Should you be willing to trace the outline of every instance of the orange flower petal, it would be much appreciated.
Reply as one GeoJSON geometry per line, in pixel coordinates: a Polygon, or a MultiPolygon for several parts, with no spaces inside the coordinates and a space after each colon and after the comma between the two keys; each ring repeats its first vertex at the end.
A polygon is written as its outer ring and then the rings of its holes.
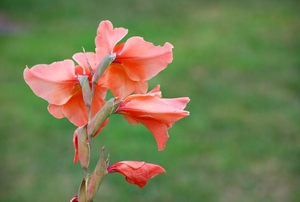
{"type": "Polygon", "coordinates": [[[123,114],[126,119],[129,123],[134,124],[141,123],[150,130],[154,137],[156,141],[158,146],[158,150],[162,150],[165,146],[168,138],[168,129],[177,121],[183,118],[189,114],[189,112],[183,110],[186,106],[190,99],[186,97],[180,98],[165,99],[161,98],[161,93],[159,90],[159,84],[153,90],[146,94],[134,94],[127,97],[121,104],[115,113],[123,114]]]}
{"type": "Polygon", "coordinates": [[[110,173],[118,172],[124,175],[126,179],[129,183],[135,184],[141,188],[145,186],[147,184],[148,180],[161,173],[166,173],[165,169],[158,165],[143,162],[133,161],[122,161],[112,165],[107,168],[109,174],[110,173]]]}
{"type": "Polygon", "coordinates": [[[71,60],[66,60],[59,62],[55,62],[49,65],[44,64],[36,65],[30,69],[27,66],[24,71],[24,78],[26,82],[37,96],[41,97],[47,101],[51,104],[60,105],[65,104],[72,96],[74,90],[74,86],[78,83],[75,73],[74,68],[74,62],[71,60]]]}
{"type": "Polygon", "coordinates": [[[154,46],[152,43],[144,41],[143,37],[130,37],[125,43],[123,48],[121,52],[119,52],[115,61],[117,63],[121,63],[130,79],[136,81],[148,80],[155,76],[161,71],[166,68],[168,64],[172,62],[173,58],[172,54],[172,50],[173,46],[169,43],[165,43],[164,47],[158,46],[154,46]]]}
{"type": "Polygon", "coordinates": [[[66,116],[63,114],[63,107],[61,106],[56,105],[52,104],[49,104],[48,106],[48,110],[50,114],[54,116],[56,118],[60,119],[66,116]]]}
{"type": "Polygon", "coordinates": [[[91,52],[87,52],[85,53],[78,53],[74,54],[72,58],[77,62],[79,66],[81,66],[84,70],[83,74],[88,75],[90,74],[89,66],[87,65],[90,65],[94,72],[99,62],[98,61],[96,54],[91,52]]]}
{"type": "Polygon", "coordinates": [[[99,26],[97,30],[97,35],[95,39],[96,49],[96,53],[99,60],[101,61],[102,59],[105,55],[113,53],[113,50],[116,45],[128,32],[128,30],[123,28],[113,28],[113,26],[111,22],[107,20],[105,21],[100,22],[99,26]]]}
{"type": "Polygon", "coordinates": [[[169,137],[168,130],[168,125],[160,122],[156,120],[150,119],[135,119],[137,120],[147,128],[153,135],[156,141],[159,152],[165,148],[167,141],[169,137]]]}
{"type": "Polygon", "coordinates": [[[129,79],[127,75],[125,74],[124,69],[117,64],[114,64],[110,66],[108,70],[109,70],[107,77],[107,83],[108,87],[111,91],[113,95],[119,99],[123,99],[135,90],[136,84],[137,83],[129,79]]]}
{"type": "MultiPolygon", "coordinates": [[[[73,96],[63,107],[63,113],[73,124],[77,126],[81,126],[87,124],[88,120],[88,111],[86,106],[82,98],[82,92],[77,93],[79,94],[73,96]]],[[[96,95],[98,94],[102,95],[101,92],[99,94],[99,89],[96,89],[95,95],[92,104],[92,116],[94,116],[101,108],[105,103],[106,102],[102,99],[103,98],[96,95]]]]}

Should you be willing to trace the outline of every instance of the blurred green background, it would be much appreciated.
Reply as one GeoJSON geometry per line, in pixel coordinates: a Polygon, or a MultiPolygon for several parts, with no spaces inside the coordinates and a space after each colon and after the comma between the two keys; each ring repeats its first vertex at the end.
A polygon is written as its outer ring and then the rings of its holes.
{"type": "Polygon", "coordinates": [[[112,116],[108,125],[93,141],[91,168],[95,165],[102,146],[106,145],[106,153],[111,155],[111,163],[123,160],[141,160],[162,165],[168,172],[151,179],[143,189],[127,183],[122,175],[114,174],[106,177],[94,201],[220,201],[224,202],[283,201],[300,201],[300,23],[299,2],[291,0],[284,1],[252,0],[247,1],[187,0],[155,0],[149,1],[129,0],[125,1],[109,0],[29,0],[25,1],[9,0],[0,0],[0,144],[1,154],[0,177],[0,200],[5,202],[22,201],[69,201],[76,193],[83,174],[79,164],[72,164],[73,152],[72,137],[75,127],[65,119],[57,120],[47,112],[47,102],[35,96],[23,79],[23,71],[26,65],[47,64],[69,58],[84,47],[86,51],[94,51],[94,40],[99,22],[108,19],[117,27],[124,27],[129,29],[128,37],[138,35],[157,45],[162,45],[167,41],[174,45],[174,62],[150,82],[150,89],[159,83],[164,97],[175,97],[188,96],[191,100],[186,109],[191,112],[190,116],[176,123],[169,131],[170,137],[166,148],[158,153],[154,139],[148,130],[141,125],[135,126],[130,125],[120,116],[112,116]]]}

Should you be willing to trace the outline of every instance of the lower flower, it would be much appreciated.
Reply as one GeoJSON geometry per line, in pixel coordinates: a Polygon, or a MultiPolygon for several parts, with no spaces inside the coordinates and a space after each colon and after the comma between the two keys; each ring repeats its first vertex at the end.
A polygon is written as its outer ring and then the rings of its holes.
{"type": "Polygon", "coordinates": [[[143,162],[135,161],[122,161],[112,165],[107,168],[108,173],[111,173],[118,172],[124,175],[126,179],[129,183],[134,184],[140,187],[141,188],[145,186],[148,181],[148,180],[161,173],[166,173],[165,169],[158,165],[143,162]]]}

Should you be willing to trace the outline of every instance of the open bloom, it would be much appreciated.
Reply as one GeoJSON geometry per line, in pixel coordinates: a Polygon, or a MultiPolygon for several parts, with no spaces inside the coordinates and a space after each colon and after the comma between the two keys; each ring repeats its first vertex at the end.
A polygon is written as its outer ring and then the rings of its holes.
{"type": "Polygon", "coordinates": [[[166,171],[161,166],[153,164],[143,162],[135,161],[121,161],[123,162],[119,162],[112,165],[107,168],[108,173],[118,172],[124,175],[125,176],[127,181],[132,184],[135,184],[141,188],[146,185],[147,181],[157,175],[161,173],[165,173],[166,171]]]}
{"type": "Polygon", "coordinates": [[[172,125],[174,123],[184,117],[190,114],[189,112],[183,110],[189,101],[189,98],[185,97],[168,99],[161,98],[161,93],[159,84],[153,90],[145,94],[135,94],[131,95],[124,99],[124,100],[116,111],[116,113],[122,114],[130,124],[136,124],[141,123],[151,131],[156,141],[158,146],[158,150],[163,150],[166,144],[168,137],[168,130],[172,125]]]}
{"type": "Polygon", "coordinates": [[[105,73],[107,81],[107,86],[111,91],[114,96],[120,99],[124,98],[133,92],[138,93],[146,93],[148,88],[147,80],[151,79],[166,67],[173,60],[172,50],[173,46],[169,43],[165,43],[164,46],[155,46],[151,43],[146,41],[141,37],[131,37],[124,43],[117,45],[118,42],[127,34],[128,30],[123,28],[113,28],[111,21],[102,21],[98,27],[97,34],[95,41],[96,45],[96,55],[100,60],[107,54],[116,54],[116,58],[112,64],[108,68],[105,73]]]}
{"type": "MultiPolygon", "coordinates": [[[[78,79],[79,75],[85,75],[89,76],[89,81],[92,81],[92,74],[89,69],[87,60],[94,71],[98,64],[97,56],[93,53],[78,53],[73,55],[73,59],[79,64],[76,66],[72,60],[66,60],[53,63],[49,65],[43,64],[34,65],[30,70],[27,66],[24,71],[24,79],[36,95],[48,101],[48,110],[54,117],[59,118],[67,117],[75,126],[81,126],[87,123],[88,115],[87,108],[83,100],[82,89],[78,79]]],[[[104,98],[105,98],[107,88],[105,88],[101,79],[100,78],[95,88],[95,95],[92,102],[92,116],[105,104],[104,98]]]]}

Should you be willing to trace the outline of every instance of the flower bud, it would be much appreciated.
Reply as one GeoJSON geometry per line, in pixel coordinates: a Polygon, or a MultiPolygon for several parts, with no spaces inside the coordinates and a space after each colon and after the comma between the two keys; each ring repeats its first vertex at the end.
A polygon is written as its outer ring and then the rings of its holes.
{"type": "Polygon", "coordinates": [[[83,179],[78,192],[78,202],[84,202],[88,201],[86,199],[86,179],[83,179]]]}
{"type": "Polygon", "coordinates": [[[90,176],[88,180],[87,187],[86,200],[88,201],[92,201],[92,200],[100,185],[102,181],[107,173],[107,168],[109,159],[104,160],[104,146],[101,151],[100,157],[98,162],[93,172],[90,176]]]}
{"type": "Polygon", "coordinates": [[[77,129],[78,143],[78,151],[79,159],[81,166],[87,174],[87,172],[88,168],[90,159],[90,146],[88,138],[87,129],[87,127],[86,126],[82,126],[77,129]]]}
{"type": "Polygon", "coordinates": [[[113,54],[109,54],[104,57],[97,67],[95,72],[94,73],[92,80],[92,83],[95,84],[103,74],[107,67],[115,60],[116,56],[116,55],[114,52],[113,54]]]}
{"type": "Polygon", "coordinates": [[[87,127],[88,133],[88,134],[91,138],[96,133],[98,129],[102,124],[111,114],[115,113],[116,109],[119,107],[120,103],[121,102],[115,102],[115,98],[109,99],[106,103],[97,113],[88,124],[88,129],[87,127]]]}
{"type": "Polygon", "coordinates": [[[92,100],[92,95],[90,86],[89,82],[88,77],[87,75],[80,75],[79,74],[78,79],[82,88],[83,99],[85,104],[88,108],[90,108],[92,100]]]}

